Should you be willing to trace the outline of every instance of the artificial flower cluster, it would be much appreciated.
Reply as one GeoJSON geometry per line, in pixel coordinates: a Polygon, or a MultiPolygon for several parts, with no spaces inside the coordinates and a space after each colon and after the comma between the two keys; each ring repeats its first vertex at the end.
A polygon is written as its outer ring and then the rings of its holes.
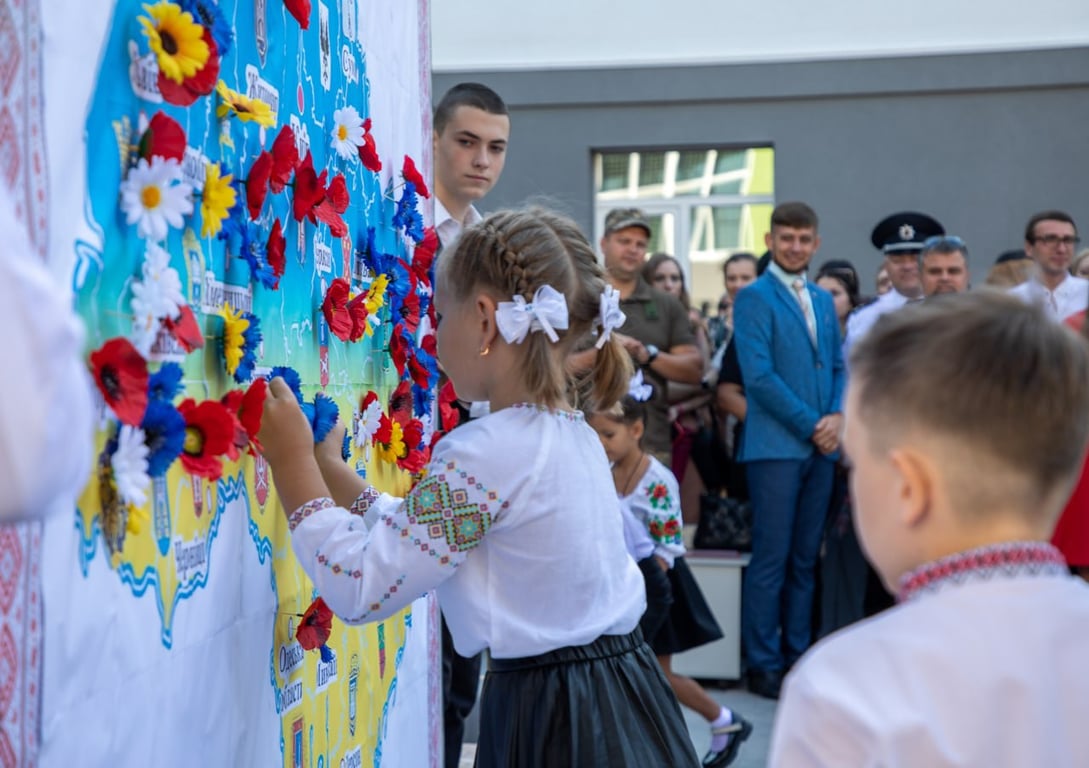
{"type": "Polygon", "coordinates": [[[431,447],[424,439],[424,426],[421,420],[413,416],[414,399],[408,381],[402,381],[390,396],[388,412],[383,411],[376,392],[368,392],[361,400],[358,419],[355,427],[356,445],[366,450],[368,454],[372,445],[378,459],[397,466],[402,469],[414,473],[421,472],[429,460],[431,447]]]}
{"type": "Polygon", "coordinates": [[[175,406],[174,401],[182,392],[182,368],[174,362],[164,363],[152,374],[146,360],[127,338],[117,337],[109,340],[91,354],[90,358],[94,379],[106,405],[118,421],[99,462],[99,480],[104,512],[110,505],[105,502],[115,497],[127,507],[143,507],[147,501],[147,490],[153,478],[164,476],[176,459],[188,473],[215,481],[222,475],[222,459],[237,460],[244,451],[252,454],[261,447],[257,441],[267,384],[264,379],[258,379],[245,390],[231,390],[220,400],[209,399],[200,402],[188,397],[175,406]]]}
{"type": "Polygon", "coordinates": [[[215,0],[183,0],[179,3],[164,1],[144,6],[147,15],[140,18],[140,23],[148,44],[158,63],[158,90],[166,102],[180,106],[189,106],[199,97],[209,95],[216,87],[220,70],[220,62],[229,52],[233,39],[231,28],[215,0]]]}

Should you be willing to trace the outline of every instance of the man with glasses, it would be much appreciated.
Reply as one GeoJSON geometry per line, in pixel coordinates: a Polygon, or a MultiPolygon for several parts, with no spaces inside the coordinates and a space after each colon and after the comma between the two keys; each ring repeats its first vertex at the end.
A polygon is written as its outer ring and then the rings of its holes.
{"type": "Polygon", "coordinates": [[[928,297],[945,293],[963,293],[968,290],[970,281],[967,246],[961,238],[954,236],[934,236],[925,241],[919,257],[919,264],[924,295],[928,297]]]}
{"type": "Polygon", "coordinates": [[[937,220],[923,213],[909,211],[892,214],[878,223],[871,233],[871,243],[885,254],[884,266],[893,288],[871,304],[857,310],[848,317],[844,353],[845,359],[853,344],[864,336],[880,316],[900,308],[906,304],[923,298],[923,287],[920,279],[918,257],[926,240],[931,237],[945,234],[945,230],[937,220]]]}
{"type": "Polygon", "coordinates": [[[1040,303],[1054,320],[1060,321],[1085,309],[1089,303],[1089,280],[1073,276],[1069,272],[1070,263],[1080,241],[1074,221],[1070,215],[1062,211],[1051,210],[1038,213],[1031,217],[1025,229],[1025,253],[1035,262],[1035,273],[1028,281],[1012,289],[1012,293],[1024,301],[1040,303]]]}

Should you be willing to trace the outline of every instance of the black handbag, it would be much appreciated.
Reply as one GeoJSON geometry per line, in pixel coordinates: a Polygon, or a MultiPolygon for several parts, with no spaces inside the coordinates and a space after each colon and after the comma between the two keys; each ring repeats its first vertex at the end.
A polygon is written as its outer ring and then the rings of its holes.
{"type": "Polygon", "coordinates": [[[700,515],[694,542],[694,549],[710,549],[733,550],[747,552],[752,550],[752,534],[753,516],[750,502],[714,493],[703,493],[700,499],[700,515]]]}

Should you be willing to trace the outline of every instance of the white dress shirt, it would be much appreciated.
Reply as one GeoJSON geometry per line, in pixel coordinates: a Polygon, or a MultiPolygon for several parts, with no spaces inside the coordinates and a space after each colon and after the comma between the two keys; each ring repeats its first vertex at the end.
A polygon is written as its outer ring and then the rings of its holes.
{"type": "Polygon", "coordinates": [[[0,205],[0,229],[5,239],[5,251],[0,258],[0,327],[6,328],[4,388],[0,406],[0,522],[41,517],[54,510],[71,515],[77,497],[93,465],[93,426],[92,385],[83,356],[84,327],[72,310],[70,285],[55,280],[29,244],[24,226],[16,220],[8,205],[0,205]]]}
{"type": "Polygon", "coordinates": [[[1060,321],[1089,307],[1089,279],[1068,275],[1052,292],[1035,277],[1011,289],[1010,293],[1027,303],[1041,304],[1049,315],[1055,320],[1060,321]]]}
{"type": "Polygon", "coordinates": [[[635,628],[646,606],[643,576],[624,546],[620,508],[601,440],[578,413],[553,412],[526,405],[507,408],[459,426],[436,444],[427,475],[403,500],[370,490],[372,500],[363,517],[326,502],[324,507],[312,502],[291,514],[293,550],[328,606],[348,624],[384,619],[435,587],[457,651],[468,657],[487,647],[495,658],[516,658],[586,644],[603,635],[627,634],[635,628]]]}
{"type": "Polygon", "coordinates": [[[436,195],[434,201],[435,229],[444,250],[452,246],[463,229],[479,222],[483,217],[474,206],[470,206],[463,221],[459,221],[452,216],[436,195]]]}
{"type": "Polygon", "coordinates": [[[1089,635],[1089,585],[1069,574],[1056,549],[1054,563],[1009,564],[967,572],[952,570],[894,608],[828,637],[808,652],[787,679],[776,716],[769,762],[773,768],[867,768],[1037,766],[1072,768],[1089,765],[1089,728],[1086,723],[1089,681],[1086,639],[1089,635]]]}

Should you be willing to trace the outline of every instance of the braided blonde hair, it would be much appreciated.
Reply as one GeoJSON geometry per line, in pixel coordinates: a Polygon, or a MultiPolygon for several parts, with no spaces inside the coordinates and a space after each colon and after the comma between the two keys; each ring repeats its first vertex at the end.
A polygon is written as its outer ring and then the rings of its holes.
{"type": "Polygon", "coordinates": [[[606,287],[605,274],[585,236],[571,219],[541,207],[497,212],[461,233],[453,252],[440,256],[440,279],[453,298],[463,301],[476,291],[485,291],[498,301],[509,301],[517,294],[529,301],[541,286],[548,285],[564,295],[569,310],[569,328],[557,331],[560,339],[554,345],[544,333],[530,333],[517,348],[523,356],[522,372],[528,392],[540,402],[552,406],[564,404],[607,410],[626,394],[631,374],[630,358],[614,337],[599,350],[594,367],[578,380],[568,379],[563,362],[581,340],[589,339],[599,314],[600,298],[606,287]]]}

